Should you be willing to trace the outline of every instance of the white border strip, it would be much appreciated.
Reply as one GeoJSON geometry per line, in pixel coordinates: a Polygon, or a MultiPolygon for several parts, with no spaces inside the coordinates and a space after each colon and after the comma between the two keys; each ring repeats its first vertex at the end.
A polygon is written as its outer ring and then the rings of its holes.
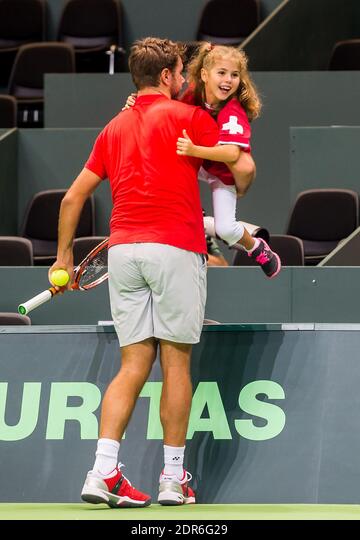
{"type": "Polygon", "coordinates": [[[315,323],[284,323],[282,324],[281,325],[281,330],[288,331],[311,331],[315,330],[315,323]]]}
{"type": "MultiPolygon", "coordinates": [[[[240,332],[246,331],[248,326],[248,331],[320,331],[351,331],[360,332],[360,323],[284,323],[280,324],[274,323],[222,323],[214,325],[204,325],[208,327],[212,326],[214,330],[221,332],[221,326],[227,327],[227,331],[231,331],[231,326],[234,327],[233,331],[237,331],[236,326],[241,327],[240,332]],[[256,329],[257,326],[262,328],[256,329]]],[[[0,334],[57,334],[62,333],[67,334],[90,333],[115,333],[113,326],[107,321],[99,321],[100,325],[38,325],[20,326],[16,325],[0,326],[0,334]]]]}

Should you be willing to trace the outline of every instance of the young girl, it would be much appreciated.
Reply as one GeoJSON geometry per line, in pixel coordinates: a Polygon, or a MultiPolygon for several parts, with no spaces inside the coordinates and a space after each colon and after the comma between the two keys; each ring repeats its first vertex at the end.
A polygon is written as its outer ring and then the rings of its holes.
{"type": "Polygon", "coordinates": [[[220,133],[218,145],[214,147],[202,147],[194,145],[185,130],[177,142],[177,154],[201,158],[206,160],[200,171],[199,178],[207,182],[212,190],[214,218],[203,218],[207,234],[219,237],[232,247],[246,250],[249,256],[258,263],[269,278],[275,277],[281,269],[280,257],[271,250],[264,240],[252,237],[241,222],[236,221],[236,198],[245,195],[255,175],[255,164],[252,159],[250,146],[251,130],[249,122],[259,115],[261,104],[247,69],[247,59],[245,53],[239,49],[225,46],[212,46],[206,43],[201,47],[199,52],[188,65],[189,87],[180,100],[187,103],[203,106],[218,122],[220,133]]]}
{"type": "MultiPolygon", "coordinates": [[[[272,278],[278,274],[281,268],[281,262],[279,256],[271,250],[265,240],[252,237],[242,223],[236,220],[236,199],[245,195],[255,176],[256,167],[251,155],[250,139],[251,135],[250,121],[259,115],[261,107],[260,101],[247,69],[247,58],[244,52],[236,48],[205,43],[187,67],[189,87],[180,99],[185,103],[202,106],[216,119],[220,130],[219,144],[214,147],[202,147],[194,145],[185,130],[177,143],[177,154],[203,158],[205,162],[199,173],[199,178],[211,186],[214,217],[203,217],[206,235],[222,238],[231,248],[244,249],[255,262],[260,265],[267,277],[272,278]]],[[[134,105],[137,94],[132,94],[128,99],[124,108],[134,105]]]]}

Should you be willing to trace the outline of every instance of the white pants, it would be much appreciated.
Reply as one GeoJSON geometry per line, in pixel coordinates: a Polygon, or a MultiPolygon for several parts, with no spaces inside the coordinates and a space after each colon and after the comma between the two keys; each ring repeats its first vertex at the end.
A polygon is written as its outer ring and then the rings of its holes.
{"type": "Polygon", "coordinates": [[[212,192],[212,198],[214,217],[215,229],[216,235],[226,242],[230,246],[236,244],[242,237],[244,233],[244,225],[240,222],[236,220],[236,213],[237,195],[235,185],[226,185],[220,181],[217,177],[211,175],[201,167],[199,174],[199,179],[208,183],[212,192]]]}

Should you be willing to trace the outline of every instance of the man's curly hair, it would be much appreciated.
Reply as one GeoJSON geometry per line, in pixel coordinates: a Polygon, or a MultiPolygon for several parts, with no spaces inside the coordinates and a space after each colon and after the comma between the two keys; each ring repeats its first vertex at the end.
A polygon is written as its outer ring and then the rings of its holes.
{"type": "Polygon", "coordinates": [[[131,48],[129,59],[129,67],[134,84],[138,90],[147,87],[157,87],[160,82],[160,76],[163,69],[167,68],[174,73],[179,57],[182,59],[184,58],[185,49],[183,45],[174,42],[168,39],[164,39],[148,37],[141,40],[136,41],[131,48]]]}

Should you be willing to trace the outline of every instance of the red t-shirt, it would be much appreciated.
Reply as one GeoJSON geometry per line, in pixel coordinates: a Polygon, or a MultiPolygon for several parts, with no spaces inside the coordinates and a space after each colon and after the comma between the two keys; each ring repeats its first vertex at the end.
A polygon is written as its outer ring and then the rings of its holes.
{"type": "Polygon", "coordinates": [[[85,167],[93,172],[101,178],[109,178],[112,193],[113,205],[110,226],[110,245],[118,244],[146,242],[167,244],[187,250],[200,253],[206,253],[206,246],[200,197],[197,175],[201,160],[176,154],[176,145],[177,139],[185,128],[196,145],[213,146],[218,142],[218,129],[213,119],[200,108],[187,105],[167,98],[161,94],[150,94],[137,97],[135,106],[120,113],[105,127],[98,137],[85,167]]]}
{"type": "MultiPolygon", "coordinates": [[[[220,131],[218,144],[232,144],[240,146],[243,151],[247,152],[251,151],[250,143],[251,135],[251,129],[248,118],[245,111],[239,101],[234,97],[221,109],[217,117],[217,121],[220,131]]],[[[210,161],[205,161],[203,166],[208,173],[220,179],[225,185],[234,185],[234,179],[232,174],[226,165],[222,162],[210,161]]]]}
{"type": "MultiPolygon", "coordinates": [[[[220,111],[216,119],[220,130],[218,144],[232,144],[240,146],[243,151],[251,153],[250,141],[251,137],[251,127],[246,112],[240,103],[237,98],[232,98],[220,111]]],[[[234,185],[234,179],[229,169],[224,163],[220,162],[206,160],[203,166],[207,173],[218,178],[226,185],[234,185]]],[[[194,94],[192,88],[188,88],[181,98],[182,103],[194,104],[194,94]]],[[[211,114],[211,110],[208,110],[209,114],[211,114]]]]}

